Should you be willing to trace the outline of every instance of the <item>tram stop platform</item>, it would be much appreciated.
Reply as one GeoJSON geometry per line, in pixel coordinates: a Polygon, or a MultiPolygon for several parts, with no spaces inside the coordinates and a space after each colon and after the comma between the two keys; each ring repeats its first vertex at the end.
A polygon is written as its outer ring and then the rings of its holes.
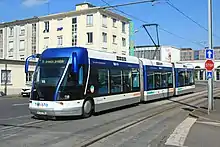
{"type": "Polygon", "coordinates": [[[210,111],[209,115],[208,112],[208,107],[207,103],[203,106],[202,106],[198,109],[195,110],[190,113],[190,116],[196,119],[195,123],[192,126],[186,139],[184,143],[184,147],[220,147],[220,97],[215,97],[214,100],[214,110],[210,111]]]}

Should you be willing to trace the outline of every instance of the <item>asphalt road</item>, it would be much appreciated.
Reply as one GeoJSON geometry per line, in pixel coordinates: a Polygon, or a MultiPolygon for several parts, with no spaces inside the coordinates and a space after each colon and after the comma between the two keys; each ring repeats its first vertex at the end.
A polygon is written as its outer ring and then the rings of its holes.
{"type": "Polygon", "coordinates": [[[1,99],[0,97],[0,119],[4,119],[9,118],[21,116],[29,114],[28,108],[28,104],[29,100],[28,98],[5,98],[1,99]]]}
{"type": "MultiPolygon", "coordinates": [[[[20,123],[20,118],[25,118],[21,120],[25,122],[26,122],[29,121],[31,116],[29,112],[28,107],[29,100],[26,96],[25,98],[20,97],[18,98],[14,97],[12,98],[0,98],[0,123],[5,123],[9,121],[11,122],[15,121],[20,123]],[[30,118],[26,121],[24,120],[27,118],[30,118]]],[[[194,91],[200,91],[205,89],[206,87],[206,86],[203,82],[202,84],[197,84],[196,86],[196,90],[194,91]]]]}
{"type": "MultiPolygon", "coordinates": [[[[0,97],[0,146],[3,147],[36,147],[40,146],[49,147],[59,147],[64,145],[72,147],[73,144],[77,144],[82,141],[90,138],[96,136],[101,133],[109,130],[141,117],[141,115],[145,116],[145,113],[150,113],[152,108],[160,106],[168,101],[162,101],[146,104],[142,104],[138,106],[134,106],[123,108],[109,112],[97,115],[87,119],[82,119],[74,118],[71,120],[49,121],[45,121],[37,120],[33,119],[29,113],[28,108],[28,98],[21,98],[17,99],[15,98],[1,99],[0,97]],[[17,127],[18,124],[22,126],[17,127]]],[[[196,91],[200,91],[207,87],[203,84],[196,85],[196,91]]],[[[171,117],[176,115],[177,116],[182,116],[177,114],[177,110],[176,113],[170,113],[166,114],[171,117]]],[[[165,117],[161,118],[162,121],[165,117]]],[[[178,120],[177,123],[182,120],[178,120]]]]}

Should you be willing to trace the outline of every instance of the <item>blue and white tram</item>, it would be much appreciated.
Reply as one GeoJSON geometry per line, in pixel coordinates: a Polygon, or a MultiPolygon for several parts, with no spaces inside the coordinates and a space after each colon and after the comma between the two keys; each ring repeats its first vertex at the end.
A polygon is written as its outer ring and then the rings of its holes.
{"type": "MultiPolygon", "coordinates": [[[[94,112],[98,112],[104,110],[121,106],[140,102],[140,66],[138,58],[130,56],[118,56],[114,54],[76,47],[71,47],[69,48],[53,48],[45,50],[40,56],[34,75],[29,107],[31,113],[35,115],[58,116],[83,115],[84,117],[88,117],[94,112]]],[[[26,65],[25,69],[28,73],[28,61],[35,56],[31,56],[26,59],[26,65]]]]}
{"type": "Polygon", "coordinates": [[[194,69],[193,65],[189,64],[176,63],[172,64],[174,65],[175,81],[175,95],[180,95],[188,93],[194,92],[195,88],[194,73],[194,69]]]}
{"type": "Polygon", "coordinates": [[[122,106],[151,100],[172,96],[175,94],[178,95],[184,92],[188,92],[195,87],[189,77],[193,74],[193,68],[185,65],[181,68],[179,64],[173,64],[164,62],[145,59],[140,59],[136,57],[119,55],[78,47],[67,47],[65,48],[52,48],[44,50],[41,55],[34,55],[27,58],[25,66],[25,72],[28,73],[28,66],[30,58],[39,58],[33,77],[32,88],[30,98],[29,109],[31,113],[37,116],[65,116],[82,115],[83,117],[87,117],[91,116],[93,112],[98,112],[109,109],[122,106]],[[181,72],[184,66],[188,67],[184,70],[185,74],[181,72]],[[178,73],[180,76],[176,77],[178,73]]]}
{"type": "Polygon", "coordinates": [[[142,61],[143,65],[143,73],[144,89],[144,100],[142,101],[147,101],[155,99],[164,98],[169,97],[174,95],[174,90],[173,77],[174,75],[173,70],[173,66],[171,63],[154,60],[142,59],[143,58],[139,59],[142,61]]]}

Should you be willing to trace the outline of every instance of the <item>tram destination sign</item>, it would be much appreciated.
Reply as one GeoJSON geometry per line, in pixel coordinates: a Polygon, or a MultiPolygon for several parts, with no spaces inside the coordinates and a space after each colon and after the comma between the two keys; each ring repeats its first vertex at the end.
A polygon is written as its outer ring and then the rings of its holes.
{"type": "Polygon", "coordinates": [[[66,63],[66,59],[60,58],[56,58],[58,59],[42,59],[41,63],[42,61],[42,64],[65,64],[66,63]]]}

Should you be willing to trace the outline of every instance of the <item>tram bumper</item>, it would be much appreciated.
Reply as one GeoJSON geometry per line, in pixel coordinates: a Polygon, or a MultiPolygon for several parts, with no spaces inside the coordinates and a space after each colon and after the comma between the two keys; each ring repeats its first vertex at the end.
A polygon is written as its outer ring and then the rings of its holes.
{"type": "MultiPolygon", "coordinates": [[[[59,107],[53,107],[54,105],[54,103],[52,107],[54,108],[46,108],[46,106],[44,107],[36,106],[32,106],[34,105],[33,102],[29,104],[29,110],[31,114],[41,116],[52,116],[50,117],[57,116],[77,116],[82,115],[82,108],[81,106],[77,106],[65,108],[59,107]]],[[[48,105],[52,105],[53,102],[48,102],[52,104],[48,104],[48,105]]]]}

